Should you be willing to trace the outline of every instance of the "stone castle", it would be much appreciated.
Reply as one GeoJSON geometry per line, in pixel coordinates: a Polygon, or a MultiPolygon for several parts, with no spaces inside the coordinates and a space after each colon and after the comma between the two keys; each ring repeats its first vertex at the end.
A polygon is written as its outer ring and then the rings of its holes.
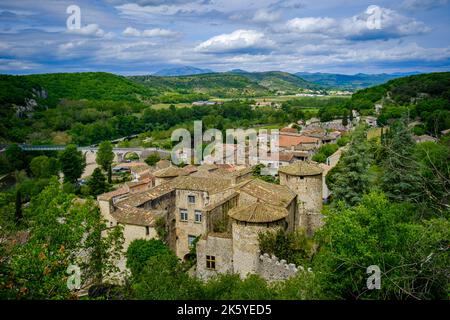
{"type": "Polygon", "coordinates": [[[180,168],[172,166],[153,172],[154,179],[147,189],[135,191],[124,188],[98,196],[98,202],[103,216],[111,229],[119,224],[124,227],[125,249],[134,239],[151,239],[163,236],[166,242],[180,259],[187,259],[195,244],[197,259],[196,273],[199,278],[206,279],[219,273],[234,272],[243,277],[254,272],[272,281],[292,276],[300,268],[264,255],[259,249],[258,236],[260,232],[282,229],[291,232],[300,228],[306,230],[309,234],[322,225],[322,198],[323,170],[317,163],[306,161],[298,161],[279,169],[280,184],[269,183],[252,176],[252,168],[237,169],[230,166],[213,164],[180,168]]]}

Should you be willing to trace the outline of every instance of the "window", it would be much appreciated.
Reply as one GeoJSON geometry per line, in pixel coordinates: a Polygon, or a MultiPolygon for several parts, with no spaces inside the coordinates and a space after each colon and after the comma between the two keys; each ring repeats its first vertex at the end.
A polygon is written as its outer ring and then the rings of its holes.
{"type": "Polygon", "coordinates": [[[197,223],[201,223],[202,221],[202,213],[201,211],[197,211],[196,209],[195,214],[195,222],[197,223]]]}
{"type": "Polygon", "coordinates": [[[195,196],[191,195],[189,195],[188,198],[188,203],[195,203],[195,196]]]}
{"type": "Polygon", "coordinates": [[[187,210],[183,209],[180,209],[180,221],[188,221],[188,214],[187,210]]]}
{"type": "Polygon", "coordinates": [[[188,243],[189,247],[192,247],[193,245],[194,240],[195,242],[196,236],[190,235],[188,235],[188,236],[188,243]]]}
{"type": "Polygon", "coordinates": [[[150,232],[149,227],[150,226],[146,226],[145,229],[145,234],[148,236],[150,234],[149,230],[150,232]]]}
{"type": "Polygon", "coordinates": [[[215,270],[216,261],[215,256],[206,255],[206,268],[208,269],[215,270]]]}

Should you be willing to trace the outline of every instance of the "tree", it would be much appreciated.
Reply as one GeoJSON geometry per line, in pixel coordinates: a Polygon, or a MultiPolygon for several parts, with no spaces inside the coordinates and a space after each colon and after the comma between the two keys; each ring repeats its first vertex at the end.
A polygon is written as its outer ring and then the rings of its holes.
{"type": "Polygon", "coordinates": [[[315,154],[314,154],[312,158],[312,160],[320,163],[325,163],[327,159],[327,156],[323,153],[319,152],[315,154]]]}
{"type": "Polygon", "coordinates": [[[372,192],[364,196],[358,206],[348,208],[342,204],[325,212],[327,221],[324,227],[316,233],[316,238],[319,242],[320,249],[314,260],[313,269],[324,297],[331,299],[446,299],[448,287],[448,266],[450,262],[447,245],[450,234],[450,222],[444,218],[425,220],[418,217],[415,206],[410,203],[392,203],[382,193],[372,192]],[[381,273],[381,290],[367,290],[366,282],[369,275],[366,272],[367,268],[373,265],[379,266],[381,273]]]}
{"type": "Polygon", "coordinates": [[[46,156],[40,156],[33,158],[31,162],[30,163],[30,169],[34,177],[38,178],[49,178],[54,175],[57,175],[59,170],[58,165],[57,159],[53,158],[50,158],[46,156]]]}
{"type": "Polygon", "coordinates": [[[78,151],[76,145],[71,144],[66,146],[65,150],[60,153],[59,158],[61,169],[64,175],[64,181],[74,184],[76,183],[78,178],[80,178],[83,172],[86,165],[85,159],[80,151],[78,151]]]}
{"type": "Polygon", "coordinates": [[[363,126],[360,126],[353,132],[349,150],[344,154],[336,167],[332,169],[327,176],[327,183],[332,191],[333,198],[336,200],[342,200],[348,205],[354,205],[358,203],[364,193],[368,192],[370,184],[369,173],[370,166],[373,161],[373,156],[366,138],[367,132],[367,128],[363,126]]]}
{"type": "Polygon", "coordinates": [[[133,276],[138,276],[146,264],[147,260],[151,257],[155,257],[166,254],[171,254],[170,249],[161,241],[156,239],[146,240],[142,239],[138,239],[131,242],[127,250],[126,255],[127,260],[126,265],[130,270],[133,276]]]}
{"type": "Polygon", "coordinates": [[[5,263],[7,271],[5,282],[9,286],[0,286],[0,296],[6,298],[25,299],[69,299],[72,295],[67,285],[67,270],[70,265],[79,267],[81,272],[81,283],[82,287],[97,283],[105,278],[112,278],[118,271],[116,266],[123,246],[123,239],[121,227],[106,230],[106,223],[101,217],[99,210],[94,201],[90,200],[85,202],[77,201],[74,195],[63,192],[56,178],[52,178],[50,185],[37,196],[32,199],[29,206],[24,211],[24,217],[29,221],[28,238],[25,243],[18,243],[6,249],[8,258],[5,263]]]}
{"type": "Polygon", "coordinates": [[[21,170],[25,168],[26,164],[24,158],[25,160],[25,155],[21,148],[16,144],[11,145],[6,148],[5,153],[6,158],[9,163],[9,164],[13,170],[21,170]]]}
{"type": "Polygon", "coordinates": [[[15,206],[15,220],[16,224],[18,224],[22,221],[23,217],[22,208],[22,193],[19,187],[16,191],[15,206]]]}
{"type": "Polygon", "coordinates": [[[137,299],[160,300],[171,300],[200,299],[202,296],[202,286],[201,281],[196,278],[191,278],[187,273],[183,272],[182,267],[174,253],[162,254],[155,256],[151,256],[147,261],[140,274],[134,280],[132,284],[132,296],[137,299]]]}
{"type": "Polygon", "coordinates": [[[160,159],[160,157],[158,153],[151,153],[145,160],[145,162],[150,166],[154,166],[160,159]]]}
{"type": "Polygon", "coordinates": [[[88,181],[89,191],[90,189],[90,194],[96,196],[103,193],[107,192],[108,188],[108,186],[106,182],[106,179],[102,172],[100,168],[95,168],[92,175],[88,181]]]}
{"type": "Polygon", "coordinates": [[[420,191],[423,195],[423,207],[431,216],[439,216],[446,212],[448,212],[450,199],[450,151],[449,147],[440,143],[426,142],[416,144],[414,150],[413,161],[417,162],[420,178],[418,182],[420,191]]]}
{"type": "Polygon", "coordinates": [[[381,159],[380,163],[383,170],[381,181],[382,189],[390,199],[397,201],[413,201],[418,202],[423,195],[420,189],[418,188],[420,179],[418,167],[416,162],[413,158],[415,143],[408,129],[402,121],[396,121],[390,126],[390,130],[383,136],[383,144],[380,157],[381,159]]]}
{"type": "Polygon", "coordinates": [[[347,111],[345,111],[343,116],[342,123],[343,126],[347,126],[348,124],[348,118],[347,111]]]}
{"type": "Polygon", "coordinates": [[[108,173],[108,183],[112,183],[112,175],[111,166],[114,158],[113,147],[110,141],[103,141],[99,146],[96,159],[97,164],[101,166],[102,167],[104,171],[108,173]]]}

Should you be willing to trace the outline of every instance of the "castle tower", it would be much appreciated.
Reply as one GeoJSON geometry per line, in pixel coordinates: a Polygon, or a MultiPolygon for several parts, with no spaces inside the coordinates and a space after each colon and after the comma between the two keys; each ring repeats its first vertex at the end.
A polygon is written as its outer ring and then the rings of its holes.
{"type": "Polygon", "coordinates": [[[295,225],[299,228],[304,228],[309,235],[316,229],[322,225],[322,215],[321,215],[323,196],[323,170],[317,163],[308,161],[298,161],[286,166],[284,166],[279,169],[279,177],[281,185],[285,185],[297,194],[297,215],[295,225]]]}
{"type": "Polygon", "coordinates": [[[260,253],[258,234],[261,232],[274,231],[280,228],[284,228],[286,224],[285,218],[288,216],[288,212],[285,208],[271,205],[259,202],[256,202],[249,205],[236,207],[230,210],[228,214],[231,219],[232,225],[233,257],[233,271],[239,274],[242,278],[251,273],[256,273],[258,268],[260,253]]]}

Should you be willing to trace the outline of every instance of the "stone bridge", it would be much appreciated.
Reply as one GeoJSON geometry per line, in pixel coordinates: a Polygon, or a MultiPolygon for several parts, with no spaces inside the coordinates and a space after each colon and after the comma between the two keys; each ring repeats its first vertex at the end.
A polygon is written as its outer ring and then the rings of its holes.
{"type": "MultiPolygon", "coordinates": [[[[113,148],[113,152],[115,156],[113,162],[122,162],[127,154],[134,153],[138,155],[140,160],[141,161],[145,160],[150,154],[154,153],[158,153],[161,158],[170,157],[170,151],[165,150],[157,148],[143,148],[136,147],[132,148],[113,148]]],[[[25,151],[59,151],[64,150],[66,146],[62,145],[35,145],[19,144],[20,148],[25,151]]],[[[96,155],[98,151],[98,147],[91,147],[78,147],[78,150],[82,152],[86,156],[86,164],[95,163],[96,155]]]]}

